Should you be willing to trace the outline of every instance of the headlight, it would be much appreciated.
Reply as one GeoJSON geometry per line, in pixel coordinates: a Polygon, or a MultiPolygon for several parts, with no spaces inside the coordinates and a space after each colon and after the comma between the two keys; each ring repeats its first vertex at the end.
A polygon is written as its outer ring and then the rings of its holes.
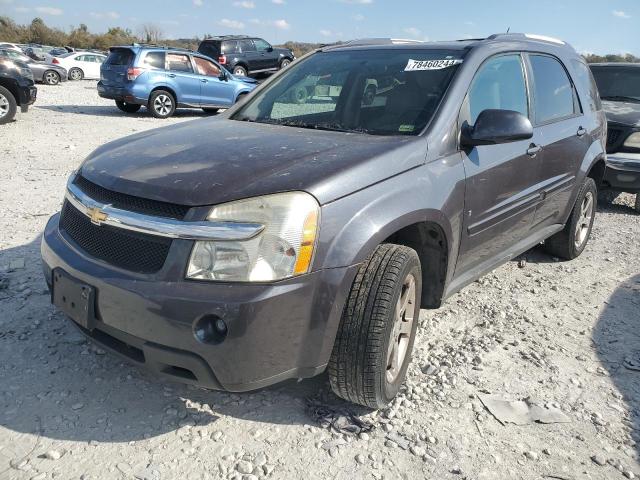
{"type": "Polygon", "coordinates": [[[624,143],[624,147],[631,148],[640,149],[640,132],[637,132],[632,134],[626,139],[624,143]]]}
{"type": "Polygon", "coordinates": [[[194,244],[187,271],[187,278],[207,280],[249,282],[261,282],[278,280],[306,273],[310,270],[318,231],[320,209],[316,200],[309,194],[302,192],[291,192],[258,197],[214,206],[207,219],[212,221],[261,223],[265,229],[254,238],[243,241],[199,241],[194,244]]]}

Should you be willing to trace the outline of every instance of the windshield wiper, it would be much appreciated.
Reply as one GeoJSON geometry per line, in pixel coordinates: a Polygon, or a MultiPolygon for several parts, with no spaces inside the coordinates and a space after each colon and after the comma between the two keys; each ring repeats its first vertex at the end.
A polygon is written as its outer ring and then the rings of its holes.
{"type": "Polygon", "coordinates": [[[368,130],[360,128],[350,129],[342,126],[338,124],[320,123],[317,124],[300,122],[295,122],[279,121],[278,124],[288,126],[309,129],[343,132],[348,133],[368,133],[368,130]]]}
{"type": "Polygon", "coordinates": [[[636,97],[624,96],[603,96],[601,97],[603,100],[618,101],[622,101],[636,103],[640,103],[640,98],[636,97]]]}

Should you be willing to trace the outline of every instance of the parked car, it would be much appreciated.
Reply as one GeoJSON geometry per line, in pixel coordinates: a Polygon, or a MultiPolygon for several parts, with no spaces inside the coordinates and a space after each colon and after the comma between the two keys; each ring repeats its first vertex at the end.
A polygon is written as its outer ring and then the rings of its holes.
{"type": "Polygon", "coordinates": [[[25,63],[31,71],[35,81],[39,81],[49,85],[56,85],[67,80],[67,70],[57,65],[34,61],[34,60],[22,53],[14,50],[4,49],[0,49],[0,58],[8,58],[25,63]]]}
{"type": "Polygon", "coordinates": [[[100,79],[100,67],[107,57],[104,55],[85,52],[71,52],[53,58],[52,63],[64,67],[68,72],[69,80],[96,79],[100,79]]]}
{"type": "Polygon", "coordinates": [[[616,63],[592,64],[591,68],[599,89],[608,121],[607,153],[607,166],[604,178],[604,187],[616,192],[625,192],[635,194],[635,210],[640,213],[640,64],[616,63]]]}
{"type": "Polygon", "coordinates": [[[604,171],[606,124],[586,62],[565,42],[522,34],[498,34],[485,39],[445,43],[411,43],[388,40],[358,41],[317,50],[258,88],[245,102],[214,118],[144,132],[101,146],[70,177],[62,210],[48,221],[41,246],[44,270],[54,303],[74,321],[85,335],[106,348],[171,379],[229,391],[251,390],[291,378],[311,377],[327,369],[333,390],[344,399],[378,409],[393,400],[406,375],[421,308],[435,308],[470,282],[539,243],[556,257],[573,260],[585,250],[595,217],[598,184],[604,171]],[[292,104],[290,91],[309,78],[317,78],[323,92],[341,88],[341,95],[292,104]],[[372,102],[366,87],[374,81],[380,88],[372,102]]]}
{"type": "Polygon", "coordinates": [[[19,61],[6,58],[0,58],[0,124],[5,124],[12,121],[15,116],[18,105],[23,113],[27,112],[30,105],[35,102],[37,94],[37,89],[34,83],[33,76],[27,65],[19,61]]]}
{"type": "Polygon", "coordinates": [[[228,108],[255,88],[258,84],[255,80],[243,77],[235,77],[214,61],[200,54],[186,50],[158,47],[124,46],[111,48],[110,55],[101,70],[101,79],[97,86],[98,92],[101,97],[115,100],[117,107],[124,112],[131,113],[137,112],[144,104],[152,115],[158,118],[169,118],[179,107],[200,108],[213,114],[221,108],[228,108]]]}
{"type": "Polygon", "coordinates": [[[266,72],[273,72],[286,67],[296,58],[290,49],[272,47],[268,42],[261,38],[244,36],[221,36],[206,39],[201,42],[198,48],[199,52],[214,59],[238,76],[247,76],[251,74],[266,72]]]}
{"type": "Polygon", "coordinates": [[[19,45],[14,43],[0,42],[0,49],[8,49],[15,50],[21,53],[23,53],[23,52],[19,45]]]}

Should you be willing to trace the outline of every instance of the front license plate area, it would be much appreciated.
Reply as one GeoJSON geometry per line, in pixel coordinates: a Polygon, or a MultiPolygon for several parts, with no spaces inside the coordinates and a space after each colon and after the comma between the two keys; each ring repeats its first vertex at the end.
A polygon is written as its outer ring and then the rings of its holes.
{"type": "Polygon", "coordinates": [[[93,329],[93,324],[95,316],[95,291],[94,287],[83,283],[71,276],[62,269],[57,268],[53,270],[52,286],[52,303],[74,321],[84,328],[89,330],[93,329]]]}

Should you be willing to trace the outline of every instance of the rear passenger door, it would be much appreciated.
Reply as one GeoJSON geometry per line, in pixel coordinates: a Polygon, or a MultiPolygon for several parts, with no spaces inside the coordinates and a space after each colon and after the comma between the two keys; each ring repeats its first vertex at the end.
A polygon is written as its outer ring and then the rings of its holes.
{"type": "Polygon", "coordinates": [[[532,109],[535,129],[540,133],[543,149],[538,159],[541,182],[539,188],[541,202],[535,215],[534,229],[564,222],[569,211],[579,168],[593,140],[590,131],[593,127],[583,114],[575,87],[564,65],[555,57],[546,54],[530,53],[527,56],[532,88],[532,109]]]}
{"type": "MultiPolygon", "coordinates": [[[[539,198],[535,190],[538,178],[537,148],[540,141],[538,133],[531,139],[496,145],[483,145],[461,151],[466,175],[465,211],[462,237],[456,275],[477,268],[482,271],[508,255],[508,249],[528,237],[539,198]]],[[[527,81],[523,57],[517,52],[490,57],[479,69],[475,76],[461,110],[459,124],[473,126],[480,113],[487,109],[499,109],[516,111],[530,118],[527,81]]]]}
{"type": "Polygon", "coordinates": [[[177,101],[179,105],[190,106],[196,107],[200,105],[200,77],[194,72],[190,55],[182,53],[166,53],[166,77],[168,82],[174,89],[178,96],[177,101]]]}

